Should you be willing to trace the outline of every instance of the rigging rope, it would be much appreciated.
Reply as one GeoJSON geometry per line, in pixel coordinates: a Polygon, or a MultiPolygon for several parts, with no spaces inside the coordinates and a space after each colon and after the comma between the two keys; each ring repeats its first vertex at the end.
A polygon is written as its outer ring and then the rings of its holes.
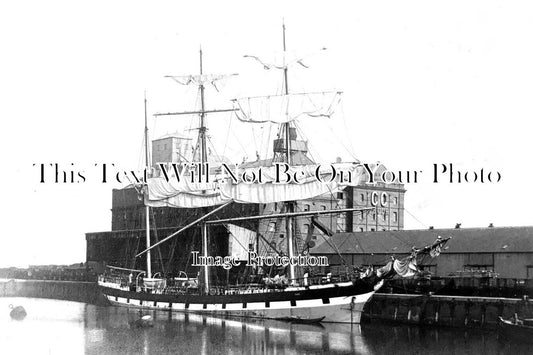
{"type": "Polygon", "coordinates": [[[231,114],[229,120],[228,129],[226,134],[226,138],[225,141],[222,155],[225,156],[226,154],[226,149],[228,144],[229,138],[229,134],[231,130],[231,127],[233,119],[233,114],[231,114]]]}
{"type": "Polygon", "coordinates": [[[425,227],[426,228],[428,228],[428,226],[419,220],[409,211],[404,207],[404,210],[419,223],[425,227]]]}
{"type": "MultiPolygon", "coordinates": [[[[159,240],[158,239],[156,223],[154,214],[154,210],[153,208],[149,208],[150,214],[149,218],[153,221],[152,222],[151,226],[153,226],[155,240],[156,244],[159,240]]],[[[161,249],[160,247],[157,247],[158,255],[161,268],[163,274],[165,274],[165,268],[163,262],[162,256],[161,249]]]]}
{"type": "MultiPolygon", "coordinates": [[[[348,127],[346,121],[346,117],[344,111],[344,107],[343,105],[339,105],[340,107],[342,120],[344,124],[345,130],[345,132],[350,132],[350,130],[348,130],[348,127]]],[[[359,160],[355,155],[355,150],[353,145],[352,144],[352,140],[350,139],[348,139],[349,144],[351,149],[347,152],[352,155],[353,159],[355,159],[356,161],[360,161],[359,160]]]]}

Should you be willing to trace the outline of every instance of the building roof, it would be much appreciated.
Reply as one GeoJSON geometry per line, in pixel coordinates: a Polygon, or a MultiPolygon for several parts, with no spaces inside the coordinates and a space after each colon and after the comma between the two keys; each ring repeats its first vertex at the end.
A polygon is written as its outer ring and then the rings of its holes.
{"type": "Polygon", "coordinates": [[[183,140],[192,140],[192,138],[186,136],[180,135],[177,133],[169,133],[171,134],[166,134],[156,139],[153,139],[152,142],[154,142],[165,139],[172,138],[183,140]]]}
{"type": "MultiPolygon", "coordinates": [[[[339,250],[340,254],[401,254],[410,252],[412,246],[421,247],[432,244],[439,235],[444,238],[449,236],[453,238],[447,243],[446,253],[500,253],[533,252],[533,226],[525,227],[497,227],[479,228],[435,229],[367,232],[343,233],[337,233],[329,239],[339,250]]],[[[309,250],[313,254],[336,254],[328,244],[324,242],[309,250]]]]}

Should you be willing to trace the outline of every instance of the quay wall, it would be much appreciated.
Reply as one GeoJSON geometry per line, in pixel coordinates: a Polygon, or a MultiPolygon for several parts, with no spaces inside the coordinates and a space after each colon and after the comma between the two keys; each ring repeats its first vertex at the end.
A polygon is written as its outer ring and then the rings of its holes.
{"type": "MultiPolygon", "coordinates": [[[[397,323],[440,326],[493,328],[497,326],[498,317],[511,318],[516,314],[520,317],[533,318],[533,303],[526,297],[522,299],[514,298],[479,297],[469,296],[420,295],[410,294],[385,294],[377,293],[365,307],[363,316],[364,320],[377,320],[397,323]]],[[[107,300],[98,292],[97,284],[93,282],[71,281],[38,280],[0,279],[0,297],[21,297],[44,298],[73,301],[99,305],[107,305],[107,300]]]]}
{"type": "Polygon", "coordinates": [[[498,323],[498,317],[511,318],[516,314],[520,317],[531,318],[533,314],[533,304],[526,296],[524,299],[512,298],[479,297],[461,296],[425,295],[401,294],[375,294],[370,302],[366,305],[363,316],[368,320],[379,320],[397,323],[439,326],[496,328],[498,323]]]}
{"type": "Polygon", "coordinates": [[[81,302],[91,304],[102,305],[106,304],[106,299],[98,290],[97,284],[93,282],[73,281],[37,280],[5,279],[0,279],[0,297],[20,297],[43,298],[81,302]]]}

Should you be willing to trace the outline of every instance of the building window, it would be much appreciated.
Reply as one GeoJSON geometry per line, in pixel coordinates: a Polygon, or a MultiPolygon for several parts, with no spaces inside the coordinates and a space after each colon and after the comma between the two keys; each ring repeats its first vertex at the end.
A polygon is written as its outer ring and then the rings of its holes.
{"type": "Polygon", "coordinates": [[[533,266],[527,266],[527,279],[533,279],[533,266]]]}
{"type": "Polygon", "coordinates": [[[304,211],[310,211],[310,205],[309,204],[305,204],[304,207],[304,211]]]}
{"type": "Polygon", "coordinates": [[[269,227],[268,231],[270,232],[274,232],[276,228],[276,222],[274,221],[275,222],[271,222],[269,223],[269,227]]]}
{"type": "Polygon", "coordinates": [[[372,220],[374,220],[375,222],[376,218],[376,214],[374,211],[372,214],[372,220]]]}
{"type": "Polygon", "coordinates": [[[285,238],[284,237],[284,234],[280,234],[279,237],[281,239],[285,238]]]}
{"type": "Polygon", "coordinates": [[[363,227],[358,228],[360,229],[360,232],[363,232],[364,231],[363,227]]]}
{"type": "Polygon", "coordinates": [[[315,235],[313,235],[312,238],[312,240],[317,240],[317,236],[315,235]]]}
{"type": "Polygon", "coordinates": [[[398,197],[394,197],[393,200],[393,204],[396,205],[398,204],[398,197]]]}
{"type": "Polygon", "coordinates": [[[344,197],[343,192],[338,192],[337,195],[337,199],[342,200],[344,197]]]}
{"type": "Polygon", "coordinates": [[[375,228],[371,228],[371,231],[374,232],[375,230],[375,228]]]}
{"type": "Polygon", "coordinates": [[[322,205],[321,208],[322,210],[326,210],[326,206],[322,205]]]}
{"type": "Polygon", "coordinates": [[[397,212],[393,212],[393,221],[396,222],[398,221],[398,214],[397,212]]]}
{"type": "Polygon", "coordinates": [[[383,220],[386,221],[387,219],[387,212],[384,212],[383,215],[383,220]]]}
{"type": "Polygon", "coordinates": [[[306,234],[309,232],[309,224],[304,224],[303,227],[303,233],[306,234]]]}
{"type": "Polygon", "coordinates": [[[364,216],[365,212],[363,211],[361,211],[360,214],[360,220],[363,221],[364,220],[364,216]]]}
{"type": "Polygon", "coordinates": [[[464,265],[464,270],[467,271],[494,271],[494,265],[489,264],[483,265],[482,264],[470,265],[466,264],[468,265],[464,265]]]}
{"type": "Polygon", "coordinates": [[[362,203],[363,202],[365,201],[365,196],[362,192],[360,195],[360,199],[362,203]]]}

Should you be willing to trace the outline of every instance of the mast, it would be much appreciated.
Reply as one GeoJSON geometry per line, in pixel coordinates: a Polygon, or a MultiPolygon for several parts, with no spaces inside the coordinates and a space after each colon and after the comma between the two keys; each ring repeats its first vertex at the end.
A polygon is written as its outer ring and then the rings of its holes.
{"type": "MultiPolygon", "coordinates": [[[[207,161],[206,136],[205,115],[205,107],[204,86],[202,81],[199,86],[200,92],[201,103],[200,118],[199,137],[199,141],[201,157],[200,174],[204,168],[205,164],[207,161]]],[[[208,229],[206,224],[204,220],[201,226],[203,254],[207,261],[208,253],[208,229]]],[[[204,266],[204,285],[205,293],[208,294],[210,286],[209,283],[209,267],[206,262],[204,266]]],[[[200,71],[200,75],[203,75],[203,65],[202,50],[200,46],[199,57],[200,71]]],[[[204,207],[204,214],[208,212],[204,207]]],[[[210,172],[206,171],[207,175],[210,172]]]]}
{"type": "MultiPolygon", "coordinates": [[[[146,155],[145,159],[146,159],[146,169],[147,175],[149,170],[149,151],[148,136],[147,113],[147,106],[146,91],[144,96],[144,100],[145,132],[145,151],[146,155]]],[[[150,248],[150,209],[148,205],[145,206],[146,228],[146,243],[147,249],[150,248]]],[[[146,257],[146,278],[152,278],[151,269],[151,254],[148,250],[146,257]]],[[[145,180],[145,184],[147,183],[145,180]]]]}
{"type": "MultiPolygon", "coordinates": [[[[211,77],[207,74],[204,79],[203,69],[203,55],[201,47],[199,53],[199,59],[200,73],[192,83],[199,86],[201,103],[200,110],[196,111],[157,113],[153,116],[185,115],[198,114],[200,118],[200,123],[198,137],[198,142],[196,146],[200,151],[200,161],[199,174],[208,174],[209,172],[206,166],[207,160],[207,139],[206,135],[207,129],[205,119],[207,113],[216,113],[237,111],[234,109],[219,109],[205,110],[205,82],[206,78],[211,77]]],[[[208,255],[208,227],[203,222],[201,226],[202,242],[202,253],[206,258],[208,255]]],[[[191,83],[190,76],[165,76],[171,78],[182,85],[187,85],[191,83]]],[[[204,216],[193,223],[197,223],[230,203],[227,203],[209,212],[207,208],[202,209],[204,216]]],[[[208,266],[204,266],[205,286],[205,292],[209,293],[209,271],[208,266]]],[[[218,75],[207,82],[213,82],[228,76],[226,75],[218,75]]],[[[192,225],[190,223],[185,229],[192,225]]],[[[201,192],[206,194],[206,191],[201,192]]],[[[171,237],[167,237],[165,240],[171,237]]]]}
{"type": "Polygon", "coordinates": [[[286,60],[285,56],[286,52],[286,44],[285,27],[284,20],[282,25],[283,29],[283,50],[284,54],[283,58],[284,64],[283,62],[284,70],[284,77],[285,89],[285,93],[287,96],[289,92],[288,87],[288,66],[285,61],[286,60]]]}
{"type": "MultiPolygon", "coordinates": [[[[286,215],[285,221],[287,240],[288,255],[291,261],[294,256],[294,230],[295,224],[294,218],[290,215],[286,215]]],[[[288,82],[288,66],[286,63],[286,46],[285,25],[283,21],[283,58],[285,90],[285,95],[289,95],[288,82]]],[[[285,125],[285,134],[286,162],[289,166],[292,164],[290,138],[290,123],[288,119],[285,125]]],[[[296,284],[296,272],[295,265],[291,262],[289,265],[289,274],[290,284],[292,285],[296,284]]],[[[287,201],[286,204],[288,213],[294,213],[295,207],[295,201],[287,201]]],[[[288,116],[288,112],[286,112],[287,118],[288,116]]]]}
{"type": "MultiPolygon", "coordinates": [[[[201,82],[199,87],[200,91],[201,104],[200,119],[199,137],[200,143],[202,168],[203,168],[203,164],[207,162],[206,139],[205,115],[205,103],[204,92],[205,88],[204,87],[203,82],[201,82]]],[[[203,65],[202,50],[201,47],[199,52],[200,68],[200,75],[203,75],[203,65]]]]}

